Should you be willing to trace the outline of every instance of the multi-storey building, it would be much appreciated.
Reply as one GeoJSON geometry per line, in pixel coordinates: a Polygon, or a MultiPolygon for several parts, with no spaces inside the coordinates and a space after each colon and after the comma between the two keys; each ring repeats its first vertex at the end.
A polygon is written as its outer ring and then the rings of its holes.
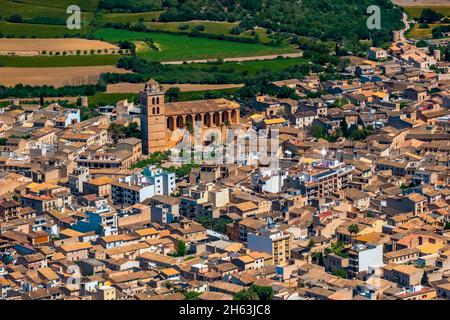
{"type": "Polygon", "coordinates": [[[89,210],[85,212],[86,219],[79,221],[74,225],[72,227],[73,229],[80,232],[90,232],[95,231],[95,233],[101,236],[108,236],[113,234],[117,234],[118,230],[118,217],[116,212],[111,210],[111,208],[105,204],[100,207],[93,210],[89,210]]]}
{"type": "Polygon", "coordinates": [[[319,162],[314,163],[311,170],[297,177],[296,183],[298,188],[307,199],[310,204],[313,200],[317,200],[326,196],[330,195],[335,192],[347,188],[352,176],[353,166],[348,166],[336,160],[324,160],[319,162]]]}
{"type": "Polygon", "coordinates": [[[348,252],[349,260],[348,273],[352,276],[356,276],[360,272],[368,271],[370,267],[371,268],[377,268],[383,266],[383,244],[376,245],[368,244],[355,244],[348,252]]]}
{"type": "Polygon", "coordinates": [[[120,178],[112,183],[112,190],[111,190],[113,202],[117,204],[125,204],[132,205],[143,201],[156,195],[171,195],[175,189],[175,174],[163,171],[154,167],[147,167],[142,174],[135,174],[120,178]]]}
{"type": "Polygon", "coordinates": [[[263,230],[257,233],[249,233],[247,236],[247,245],[250,250],[255,251],[265,252],[272,255],[274,265],[280,265],[282,266],[288,264],[290,257],[290,234],[280,231],[276,229],[268,230],[263,230]]]}

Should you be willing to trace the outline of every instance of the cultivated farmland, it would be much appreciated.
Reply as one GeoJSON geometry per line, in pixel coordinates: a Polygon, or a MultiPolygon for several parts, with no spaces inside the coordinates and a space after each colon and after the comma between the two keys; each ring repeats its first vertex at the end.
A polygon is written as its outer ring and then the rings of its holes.
{"type": "Polygon", "coordinates": [[[100,74],[109,72],[114,73],[127,73],[128,71],[111,66],[95,66],[93,67],[75,67],[53,68],[0,68],[0,85],[10,86],[14,86],[17,84],[22,84],[35,86],[48,85],[59,87],[69,85],[74,85],[97,84],[100,74]]]}
{"type": "Polygon", "coordinates": [[[29,67],[33,68],[56,67],[64,67],[87,66],[93,66],[116,65],[121,56],[119,55],[93,55],[79,56],[75,55],[71,56],[35,56],[31,57],[15,56],[0,56],[0,66],[7,67],[29,67]]]}
{"type": "Polygon", "coordinates": [[[79,30],[70,30],[64,25],[51,25],[41,24],[19,23],[12,23],[4,21],[0,21],[0,32],[3,36],[7,37],[24,38],[50,38],[70,36],[77,36],[86,35],[91,29],[85,26],[79,30]]]}
{"type": "MultiPolygon", "coordinates": [[[[409,18],[417,19],[421,16],[422,12],[426,7],[405,7],[405,10],[408,15],[409,18]]],[[[429,7],[433,10],[440,13],[444,16],[450,17],[450,3],[448,6],[444,7],[439,6],[433,7],[429,7]]]]}
{"type": "Polygon", "coordinates": [[[294,48],[287,45],[276,47],[253,43],[244,43],[220,40],[186,36],[187,35],[181,35],[151,32],[135,32],[126,30],[100,29],[94,33],[98,38],[106,41],[113,42],[126,40],[133,41],[152,39],[161,50],[152,50],[149,46],[145,46],[137,53],[142,57],[155,61],[170,61],[185,60],[210,59],[232,57],[241,57],[270,55],[297,52],[294,48]]]}
{"type": "Polygon", "coordinates": [[[72,38],[70,39],[0,39],[0,53],[4,51],[17,53],[18,52],[65,51],[90,50],[118,50],[118,47],[112,44],[103,41],[72,38]]]}
{"type": "Polygon", "coordinates": [[[420,28],[420,24],[416,24],[408,33],[408,38],[415,39],[415,40],[426,39],[430,39],[433,37],[432,33],[434,28],[436,28],[440,26],[444,26],[447,24],[429,24],[429,28],[420,28]]]}
{"type": "Polygon", "coordinates": [[[157,21],[162,12],[161,10],[156,12],[150,12],[128,13],[113,13],[103,14],[100,16],[98,21],[101,23],[136,23],[141,19],[146,22],[151,21],[157,21]]]}

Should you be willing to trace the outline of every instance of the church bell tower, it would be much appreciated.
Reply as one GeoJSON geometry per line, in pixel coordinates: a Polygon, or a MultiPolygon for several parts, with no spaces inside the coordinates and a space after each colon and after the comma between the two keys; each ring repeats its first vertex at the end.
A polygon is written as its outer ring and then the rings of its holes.
{"type": "Polygon", "coordinates": [[[166,123],[164,99],[164,94],[159,84],[153,80],[149,80],[145,85],[144,89],[140,94],[140,101],[141,111],[140,115],[141,125],[142,150],[143,154],[147,155],[156,151],[164,151],[167,149],[166,138],[166,123]]]}

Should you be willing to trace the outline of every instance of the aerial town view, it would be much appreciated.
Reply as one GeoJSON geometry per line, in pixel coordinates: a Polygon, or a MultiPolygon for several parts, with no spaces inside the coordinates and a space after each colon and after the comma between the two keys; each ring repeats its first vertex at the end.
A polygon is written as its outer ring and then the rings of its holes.
{"type": "Polygon", "coordinates": [[[222,305],[247,302],[253,315],[269,315],[271,303],[307,300],[450,300],[450,0],[0,0],[0,306],[10,300],[91,300],[176,301],[186,306],[173,312],[214,317],[215,310],[188,308],[220,300],[222,305]]]}

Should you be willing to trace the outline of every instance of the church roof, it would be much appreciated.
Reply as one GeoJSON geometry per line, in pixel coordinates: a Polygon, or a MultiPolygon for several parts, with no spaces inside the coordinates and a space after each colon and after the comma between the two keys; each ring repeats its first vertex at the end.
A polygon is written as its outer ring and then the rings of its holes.
{"type": "Polygon", "coordinates": [[[213,99],[194,101],[177,102],[169,103],[165,103],[165,114],[168,116],[173,116],[187,114],[203,113],[210,112],[214,112],[228,110],[235,110],[240,108],[240,105],[238,103],[222,98],[217,99],[213,99]]]}

